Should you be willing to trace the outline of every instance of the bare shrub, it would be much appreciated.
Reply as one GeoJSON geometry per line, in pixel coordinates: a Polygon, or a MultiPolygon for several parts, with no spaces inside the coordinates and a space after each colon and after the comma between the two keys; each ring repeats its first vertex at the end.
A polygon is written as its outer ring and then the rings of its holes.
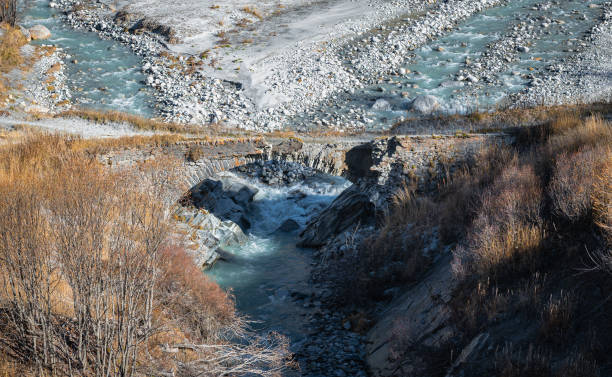
{"type": "Polygon", "coordinates": [[[544,340],[558,343],[563,342],[566,338],[574,320],[573,316],[575,307],[575,298],[571,292],[561,291],[558,297],[554,297],[551,295],[548,301],[545,305],[542,311],[541,316],[542,321],[540,329],[540,334],[544,340]]]}
{"type": "Polygon", "coordinates": [[[592,197],[597,178],[597,174],[602,168],[606,154],[604,148],[587,148],[571,154],[564,153],[556,158],[553,174],[548,189],[552,202],[554,214],[573,222],[583,219],[589,216],[593,207],[592,197]]]}
{"type": "Polygon", "coordinates": [[[455,253],[455,266],[463,266],[463,268],[455,268],[476,272],[482,276],[505,274],[518,270],[533,269],[535,261],[535,253],[543,237],[543,221],[540,213],[542,198],[542,191],[540,181],[530,166],[519,166],[516,162],[504,170],[498,179],[484,192],[478,214],[472,225],[472,229],[468,235],[468,246],[466,251],[462,253],[455,253]]]}
{"type": "Polygon", "coordinates": [[[276,375],[289,364],[290,358],[286,339],[280,336],[260,337],[247,330],[247,322],[235,315],[232,301],[219,286],[205,278],[185,253],[168,247],[171,233],[167,219],[171,195],[166,193],[174,177],[172,159],[161,159],[158,164],[148,162],[133,169],[110,170],[80,151],[73,151],[74,142],[57,136],[35,135],[19,144],[0,146],[0,294],[1,340],[15,358],[26,363],[33,362],[39,374],[114,376],[129,376],[142,373],[157,375],[173,370],[184,376],[212,376],[234,374],[276,375]],[[168,355],[167,348],[187,350],[179,360],[168,355]]]}
{"type": "Polygon", "coordinates": [[[174,313],[182,328],[191,333],[187,335],[202,341],[213,340],[218,341],[219,331],[225,327],[230,326],[237,320],[234,310],[233,303],[226,293],[216,284],[206,277],[181,246],[169,245],[162,252],[162,273],[158,286],[162,306],[174,313]]]}
{"type": "Polygon", "coordinates": [[[45,366],[55,366],[56,350],[52,340],[55,335],[52,320],[53,295],[57,279],[56,271],[59,267],[52,253],[49,224],[43,215],[44,209],[37,197],[36,192],[23,181],[12,185],[1,185],[0,190],[0,278],[2,303],[6,314],[4,318],[9,321],[12,331],[4,331],[4,338],[12,343],[22,344],[33,357],[33,362],[40,371],[45,366]]]}
{"type": "Polygon", "coordinates": [[[508,148],[493,145],[485,148],[477,153],[469,163],[462,169],[454,173],[447,184],[440,188],[440,197],[437,214],[439,220],[441,237],[444,242],[451,243],[462,237],[477,214],[483,190],[497,177],[506,165],[517,159],[515,153],[508,148]]]}
{"type": "Polygon", "coordinates": [[[14,27],[16,23],[17,19],[18,12],[17,5],[17,0],[0,0],[0,24],[5,23],[9,25],[14,27]]]}

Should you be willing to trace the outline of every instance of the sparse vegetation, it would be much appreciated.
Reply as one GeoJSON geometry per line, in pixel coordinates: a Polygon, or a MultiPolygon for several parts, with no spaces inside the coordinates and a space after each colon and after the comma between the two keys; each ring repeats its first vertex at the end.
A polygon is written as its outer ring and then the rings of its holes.
{"type": "Polygon", "coordinates": [[[88,109],[70,110],[59,113],[56,117],[77,117],[99,123],[103,123],[112,122],[129,124],[140,130],[155,131],[161,131],[177,133],[190,133],[197,134],[205,132],[209,133],[209,130],[204,130],[200,127],[174,123],[159,121],[136,115],[115,111],[100,111],[88,109]]]}
{"type": "Polygon", "coordinates": [[[263,15],[259,10],[252,6],[246,6],[241,9],[242,11],[251,15],[261,20],[262,18],[263,20],[263,15]]]}
{"type": "Polygon", "coordinates": [[[0,71],[6,73],[17,67],[23,63],[24,59],[21,54],[20,49],[27,41],[19,29],[11,27],[8,27],[0,41],[0,71]]]}

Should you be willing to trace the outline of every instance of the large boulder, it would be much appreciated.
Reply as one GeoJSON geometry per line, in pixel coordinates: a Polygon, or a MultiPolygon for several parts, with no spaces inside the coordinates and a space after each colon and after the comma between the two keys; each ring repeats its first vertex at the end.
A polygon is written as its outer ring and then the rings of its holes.
{"type": "Polygon", "coordinates": [[[392,109],[391,105],[387,100],[383,99],[379,99],[373,104],[372,109],[372,110],[377,111],[391,111],[392,109]]]}
{"type": "Polygon", "coordinates": [[[212,213],[221,220],[228,220],[239,225],[243,230],[250,229],[250,224],[245,215],[248,206],[257,192],[257,188],[239,182],[230,176],[222,176],[215,179],[207,179],[191,189],[189,199],[190,203],[198,208],[202,208],[212,213]]]}
{"type": "Polygon", "coordinates": [[[411,110],[425,115],[430,114],[435,111],[439,109],[440,105],[437,97],[430,95],[422,95],[416,97],[413,101],[411,106],[411,110]]]}
{"type": "Polygon", "coordinates": [[[51,37],[51,33],[45,26],[41,25],[35,25],[29,29],[29,32],[32,40],[38,40],[47,39],[51,37]]]}
{"type": "Polygon", "coordinates": [[[197,265],[206,268],[211,267],[219,258],[223,258],[224,254],[220,252],[223,247],[244,243],[247,237],[239,226],[229,220],[223,221],[208,211],[191,207],[181,207],[176,210],[175,217],[179,228],[186,233],[190,234],[189,241],[192,245],[187,248],[191,253],[197,265]]]}
{"type": "Polygon", "coordinates": [[[331,204],[312,220],[308,223],[304,231],[300,234],[301,240],[298,246],[305,247],[320,247],[324,245],[334,236],[338,234],[352,226],[369,224],[375,218],[375,206],[371,201],[368,195],[364,194],[357,185],[353,185],[341,193],[331,204]]]}

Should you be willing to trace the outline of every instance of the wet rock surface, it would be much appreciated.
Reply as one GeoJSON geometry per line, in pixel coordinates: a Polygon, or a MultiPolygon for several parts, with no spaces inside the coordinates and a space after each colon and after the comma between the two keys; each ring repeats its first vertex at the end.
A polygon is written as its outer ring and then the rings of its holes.
{"type": "Polygon", "coordinates": [[[272,186],[289,185],[302,181],[317,174],[316,170],[295,162],[279,161],[278,160],[266,161],[262,160],[256,163],[240,166],[235,170],[251,178],[258,179],[264,183],[272,186]]]}
{"type": "Polygon", "coordinates": [[[224,255],[219,249],[225,246],[239,244],[246,241],[246,236],[240,227],[236,224],[229,220],[223,221],[216,216],[204,210],[193,207],[178,207],[173,217],[178,226],[178,230],[186,232],[190,235],[189,238],[190,244],[187,249],[190,253],[198,265],[205,269],[209,268],[214,265],[216,261],[224,255]]]}
{"type": "Polygon", "coordinates": [[[230,177],[225,177],[221,175],[218,179],[206,179],[202,182],[190,190],[189,195],[186,199],[188,203],[198,208],[202,208],[223,220],[228,220],[239,225],[243,230],[247,230],[252,226],[245,216],[246,208],[258,191],[258,189],[235,181],[230,177]]]}
{"type": "Polygon", "coordinates": [[[324,245],[335,236],[350,227],[359,224],[364,226],[373,221],[375,213],[375,207],[368,196],[362,192],[359,186],[353,185],[334,200],[331,205],[319,214],[307,225],[305,230],[300,235],[301,239],[300,246],[307,247],[320,247],[324,245]]]}

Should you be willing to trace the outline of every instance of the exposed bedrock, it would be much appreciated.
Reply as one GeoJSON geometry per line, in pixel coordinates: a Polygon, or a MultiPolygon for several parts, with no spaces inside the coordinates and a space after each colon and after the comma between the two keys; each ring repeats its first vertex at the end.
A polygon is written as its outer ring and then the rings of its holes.
{"type": "Polygon", "coordinates": [[[456,169],[463,165],[488,142],[504,142],[504,136],[476,136],[466,138],[458,137],[394,137],[374,140],[351,148],[345,154],[343,175],[355,184],[334,200],[328,208],[309,222],[302,234],[302,246],[320,247],[332,240],[337,235],[349,229],[375,225],[377,216],[384,214],[396,193],[403,188],[413,189],[423,193],[435,190],[440,182],[456,169]]]}
{"type": "Polygon", "coordinates": [[[322,211],[307,227],[300,235],[302,240],[299,245],[306,247],[319,247],[324,245],[334,236],[338,234],[352,225],[357,223],[366,224],[374,219],[375,208],[369,197],[360,190],[359,186],[353,185],[340,194],[329,207],[322,211]]]}

